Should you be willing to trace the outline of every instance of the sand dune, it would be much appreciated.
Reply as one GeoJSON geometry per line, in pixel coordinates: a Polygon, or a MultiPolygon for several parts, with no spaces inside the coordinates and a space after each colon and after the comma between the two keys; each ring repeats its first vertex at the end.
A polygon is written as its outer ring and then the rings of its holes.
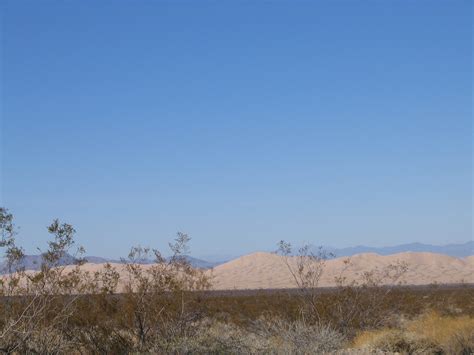
{"type": "MultiPolygon", "coordinates": [[[[457,258],[444,255],[425,252],[406,252],[386,256],[370,253],[359,254],[349,258],[350,266],[345,263],[346,257],[338,258],[327,261],[319,286],[326,287],[335,286],[335,277],[340,276],[342,272],[348,281],[360,281],[363,273],[374,270],[383,270],[389,265],[399,263],[406,263],[408,270],[400,281],[408,285],[426,285],[434,283],[443,284],[468,283],[474,283],[474,256],[463,258],[457,258]]],[[[283,257],[272,253],[258,252],[243,256],[216,267],[212,270],[205,271],[212,277],[213,289],[218,290],[268,289],[283,288],[294,288],[296,284],[283,257]]],[[[80,267],[91,274],[102,269],[105,264],[86,263],[80,267]]],[[[112,264],[120,274],[122,282],[118,289],[121,289],[126,279],[126,270],[124,264],[112,264]]],[[[294,256],[287,259],[289,265],[295,269],[296,265],[294,256]]],[[[152,265],[142,265],[143,269],[149,269],[152,265]]],[[[65,270],[72,270],[75,266],[67,266],[65,270]]]]}
{"type": "Polygon", "coordinates": [[[474,265],[474,254],[473,256],[469,256],[465,258],[466,261],[472,265],[474,265]]]}
{"type": "MultiPolygon", "coordinates": [[[[386,256],[370,253],[356,255],[350,258],[352,264],[343,274],[350,280],[360,280],[362,273],[373,270],[382,270],[388,265],[400,262],[406,263],[408,270],[401,281],[411,285],[421,285],[435,283],[447,284],[464,282],[469,283],[474,283],[474,256],[462,259],[439,254],[406,252],[386,256]]],[[[259,252],[244,256],[216,267],[213,271],[213,283],[215,289],[254,289],[277,288],[288,288],[295,287],[295,283],[282,257],[274,254],[259,252]]],[[[339,276],[345,267],[344,261],[348,258],[338,258],[327,261],[324,273],[321,279],[320,286],[335,286],[335,276],[339,276]]],[[[295,266],[295,258],[289,258],[290,265],[295,266]]]]}

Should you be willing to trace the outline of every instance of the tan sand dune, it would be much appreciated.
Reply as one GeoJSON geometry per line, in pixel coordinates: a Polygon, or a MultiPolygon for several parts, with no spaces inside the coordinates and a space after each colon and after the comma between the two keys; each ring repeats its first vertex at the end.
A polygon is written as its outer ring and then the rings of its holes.
{"type": "MultiPolygon", "coordinates": [[[[407,252],[385,256],[369,253],[356,255],[350,258],[352,264],[343,274],[350,280],[359,280],[363,272],[370,271],[377,268],[380,270],[391,264],[402,262],[407,264],[408,270],[401,281],[407,284],[418,285],[435,283],[448,284],[465,282],[474,284],[474,257],[460,259],[439,254],[407,252]]],[[[218,266],[213,271],[213,281],[215,289],[249,289],[288,288],[295,287],[295,283],[282,257],[274,254],[259,252],[247,255],[218,266]]],[[[320,286],[335,286],[334,278],[341,274],[345,266],[344,261],[348,258],[338,258],[327,261],[324,274],[321,279],[320,286]]],[[[295,258],[288,258],[290,265],[295,266],[295,258]]]]}
{"type": "Polygon", "coordinates": [[[474,254],[473,256],[469,256],[465,258],[466,261],[472,265],[474,265],[474,254]]]}
{"type": "MultiPolygon", "coordinates": [[[[405,252],[386,256],[370,253],[359,254],[349,258],[344,257],[328,260],[325,267],[319,286],[327,287],[335,286],[335,278],[342,274],[350,281],[355,280],[359,282],[363,273],[374,270],[382,270],[389,265],[399,263],[406,263],[408,270],[401,280],[406,285],[426,285],[434,283],[443,284],[474,283],[474,256],[463,258],[456,258],[440,254],[411,252],[405,252]],[[350,267],[345,263],[346,259],[350,259],[350,267]]],[[[212,276],[213,290],[226,290],[294,288],[296,284],[283,257],[272,253],[258,252],[243,256],[216,267],[206,272],[212,276]]],[[[127,278],[125,264],[111,264],[121,275],[120,291],[127,278]]],[[[86,263],[80,267],[91,274],[102,269],[105,264],[98,264],[86,263]]],[[[296,261],[293,256],[286,259],[291,267],[296,267],[296,261]]],[[[72,270],[75,266],[66,266],[66,272],[72,270]]],[[[142,265],[143,269],[148,269],[153,265],[142,265]]]]}

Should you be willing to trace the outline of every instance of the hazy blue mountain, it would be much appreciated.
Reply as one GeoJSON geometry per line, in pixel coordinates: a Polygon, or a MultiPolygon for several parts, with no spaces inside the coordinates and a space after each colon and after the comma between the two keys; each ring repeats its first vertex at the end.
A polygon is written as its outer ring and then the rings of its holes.
{"type": "MultiPolygon", "coordinates": [[[[23,268],[26,270],[39,270],[43,261],[43,256],[40,254],[36,255],[25,255],[20,264],[17,268],[23,268]]],[[[75,263],[75,258],[70,255],[65,255],[59,262],[60,265],[70,265],[75,263]]],[[[7,263],[3,261],[0,264],[0,274],[8,273],[7,263]]],[[[12,270],[15,271],[15,268],[12,270]]]]}
{"type": "MultiPolygon", "coordinates": [[[[351,256],[362,253],[375,253],[381,255],[387,255],[405,252],[429,252],[448,255],[455,257],[464,257],[474,255],[474,241],[470,241],[462,244],[451,244],[440,246],[418,243],[413,243],[387,247],[375,247],[359,246],[343,248],[333,248],[327,247],[323,249],[334,254],[337,257],[351,256]]],[[[26,270],[39,270],[42,262],[42,255],[26,255],[23,260],[22,265],[26,270]]],[[[205,269],[209,269],[224,263],[225,261],[219,262],[203,260],[189,256],[185,256],[193,267],[205,269]]],[[[108,262],[115,263],[121,263],[122,261],[118,259],[111,259],[95,256],[86,256],[85,260],[90,263],[104,263],[108,262]]],[[[61,265],[68,265],[73,264],[75,259],[71,255],[66,255],[60,262],[61,265]]],[[[5,263],[3,261],[0,265],[0,274],[7,272],[5,263]]],[[[145,259],[139,262],[145,264],[153,263],[153,259],[145,259]]],[[[226,260],[224,257],[220,260],[226,260]]]]}
{"type": "MultiPolygon", "coordinates": [[[[212,268],[220,263],[211,262],[189,256],[185,256],[186,259],[193,267],[207,269],[212,268]]],[[[85,258],[87,262],[92,263],[103,263],[107,262],[116,263],[122,263],[122,260],[118,259],[108,259],[100,257],[94,256],[87,256],[85,258]]],[[[141,264],[149,264],[154,263],[154,259],[145,259],[138,262],[141,264]]]]}
{"type": "Polygon", "coordinates": [[[189,263],[194,267],[205,269],[210,269],[222,263],[217,262],[213,262],[200,259],[189,256],[186,257],[189,263]]]}
{"type": "Polygon", "coordinates": [[[349,256],[362,253],[374,253],[382,255],[387,255],[405,252],[429,252],[443,254],[455,257],[464,257],[474,255],[474,241],[470,241],[462,244],[451,244],[440,246],[427,244],[417,243],[404,244],[395,246],[385,247],[375,247],[359,246],[343,248],[325,248],[327,250],[334,253],[336,257],[349,256]]]}
{"type": "MultiPolygon", "coordinates": [[[[26,269],[24,270],[40,270],[43,259],[41,255],[25,255],[20,265],[26,269]]],[[[209,269],[219,264],[220,263],[210,262],[189,256],[185,256],[186,259],[193,267],[205,269],[209,269]]],[[[87,256],[83,258],[89,263],[99,264],[108,262],[113,263],[122,263],[122,260],[118,259],[110,259],[101,257],[93,256],[87,256]]],[[[60,260],[59,265],[71,265],[75,263],[75,258],[69,255],[66,255],[60,260]]],[[[5,262],[0,262],[0,274],[8,273],[7,267],[5,262]]],[[[143,264],[150,264],[154,262],[152,259],[145,259],[138,262],[138,263],[143,264]]]]}

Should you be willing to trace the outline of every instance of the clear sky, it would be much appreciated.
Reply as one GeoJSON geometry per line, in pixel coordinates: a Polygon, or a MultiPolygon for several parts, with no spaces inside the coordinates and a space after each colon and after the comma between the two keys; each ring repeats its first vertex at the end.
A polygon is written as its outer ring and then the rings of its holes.
{"type": "Polygon", "coordinates": [[[166,1],[4,1],[0,5],[2,16],[1,51],[2,79],[1,204],[12,210],[20,227],[20,240],[30,253],[46,243],[46,227],[55,216],[76,226],[79,241],[91,255],[122,256],[135,244],[164,248],[177,231],[188,232],[193,239],[191,249],[196,256],[237,254],[274,248],[278,240],[340,246],[364,245],[381,246],[416,241],[437,244],[468,241],[472,236],[472,0],[461,1],[166,1]]]}

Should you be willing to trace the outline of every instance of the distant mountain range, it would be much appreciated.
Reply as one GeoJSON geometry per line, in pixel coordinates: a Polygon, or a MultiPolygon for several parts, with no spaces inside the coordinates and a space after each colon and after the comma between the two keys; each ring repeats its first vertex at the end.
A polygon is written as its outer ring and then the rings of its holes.
{"type": "MultiPolygon", "coordinates": [[[[345,257],[365,253],[373,253],[381,255],[388,255],[406,252],[428,252],[442,254],[449,256],[461,258],[474,255],[474,241],[469,241],[469,242],[457,244],[437,245],[418,243],[413,243],[384,247],[372,247],[360,245],[359,246],[340,248],[336,248],[328,246],[323,246],[323,250],[328,253],[332,253],[337,257],[345,257]]],[[[225,256],[214,255],[207,257],[202,257],[202,259],[215,261],[214,266],[220,265],[234,259],[236,259],[244,255],[225,256]]],[[[312,244],[316,248],[319,244],[312,244]]],[[[269,249],[267,252],[271,252],[269,249]]]]}
{"type": "MultiPolygon", "coordinates": [[[[42,255],[25,255],[20,265],[22,267],[26,270],[39,270],[43,261],[42,255]]],[[[189,256],[185,256],[190,265],[196,268],[206,269],[210,269],[218,265],[220,263],[214,263],[199,259],[189,256]]],[[[93,256],[86,256],[84,258],[87,263],[95,264],[114,263],[119,264],[124,262],[118,259],[110,259],[101,257],[93,256]]],[[[71,265],[75,263],[75,258],[69,255],[67,255],[61,259],[59,265],[71,265]]],[[[4,274],[8,272],[5,262],[0,262],[0,274],[4,274]]],[[[149,259],[145,259],[137,262],[143,264],[150,264],[154,262],[153,260],[149,259]]]]}
{"type": "MultiPolygon", "coordinates": [[[[208,269],[212,268],[220,263],[211,262],[196,258],[189,256],[185,256],[186,260],[190,263],[190,265],[196,268],[208,269]]],[[[101,257],[93,256],[86,256],[85,259],[88,263],[100,264],[109,262],[110,263],[123,263],[123,261],[118,259],[109,259],[101,257]]],[[[146,259],[138,262],[141,264],[149,264],[154,263],[154,260],[150,259],[146,259]]]]}
{"type": "Polygon", "coordinates": [[[335,257],[350,256],[363,253],[375,253],[381,255],[388,255],[405,252],[431,252],[456,257],[465,257],[474,255],[474,241],[470,241],[462,244],[451,244],[440,246],[418,243],[413,243],[387,247],[375,247],[359,246],[343,248],[326,248],[325,250],[333,253],[337,256],[335,257]]]}
{"type": "MultiPolygon", "coordinates": [[[[462,258],[474,255],[474,241],[470,241],[462,244],[451,244],[440,246],[418,243],[413,243],[387,247],[375,247],[359,246],[343,248],[335,248],[325,247],[324,250],[333,253],[337,257],[351,256],[364,253],[373,253],[381,255],[388,255],[406,252],[428,252],[447,255],[454,257],[462,258]]],[[[213,262],[200,259],[189,256],[185,256],[193,267],[205,269],[210,269],[236,258],[226,258],[219,262],[213,262]]],[[[22,265],[26,270],[39,270],[42,262],[42,255],[26,255],[23,260],[22,265]]],[[[122,263],[122,260],[93,256],[86,256],[85,259],[88,263],[96,264],[111,263],[122,263]]],[[[67,254],[60,262],[61,265],[69,265],[74,263],[74,258],[67,254]]],[[[5,262],[0,263],[0,274],[6,272],[5,262]]],[[[140,262],[142,264],[148,264],[153,263],[153,260],[146,259],[140,262]]]]}

